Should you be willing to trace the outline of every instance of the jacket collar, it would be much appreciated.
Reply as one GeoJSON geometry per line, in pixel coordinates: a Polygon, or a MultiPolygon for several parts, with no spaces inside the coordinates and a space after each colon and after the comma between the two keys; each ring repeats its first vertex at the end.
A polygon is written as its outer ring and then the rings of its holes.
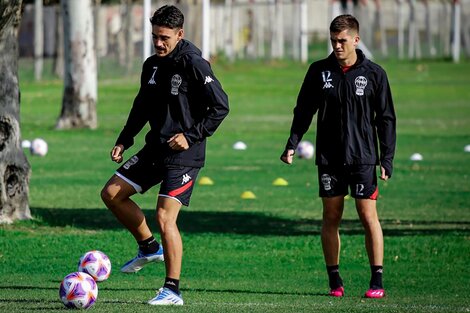
{"type": "Polygon", "coordinates": [[[184,39],[181,39],[177,44],[174,50],[169,54],[163,58],[166,61],[176,61],[176,62],[182,57],[185,55],[190,54],[196,54],[200,56],[202,55],[201,51],[193,44],[189,41],[184,39]]]}
{"type": "MultiPolygon", "coordinates": [[[[358,49],[356,49],[357,58],[356,63],[350,68],[356,68],[361,66],[367,62],[368,62],[368,60],[362,50],[358,49]]],[[[332,53],[328,56],[328,61],[336,65],[338,69],[342,69],[341,68],[334,54],[334,52],[330,52],[332,53]]]]}

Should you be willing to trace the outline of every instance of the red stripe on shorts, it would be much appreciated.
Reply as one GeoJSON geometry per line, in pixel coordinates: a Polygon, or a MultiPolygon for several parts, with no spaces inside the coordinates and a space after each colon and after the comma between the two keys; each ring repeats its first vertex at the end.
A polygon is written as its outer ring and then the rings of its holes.
{"type": "Polygon", "coordinates": [[[169,192],[168,195],[172,197],[175,197],[181,194],[191,187],[193,183],[192,179],[191,181],[190,181],[184,185],[176,189],[169,192]]]}
{"type": "Polygon", "coordinates": [[[377,200],[379,192],[379,190],[377,186],[376,189],[372,195],[370,197],[371,200],[377,200]]]}

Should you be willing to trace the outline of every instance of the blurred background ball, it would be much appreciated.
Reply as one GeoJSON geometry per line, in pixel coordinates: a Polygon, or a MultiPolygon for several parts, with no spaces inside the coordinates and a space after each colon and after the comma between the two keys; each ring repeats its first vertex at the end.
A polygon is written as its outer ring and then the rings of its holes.
{"type": "Polygon", "coordinates": [[[305,159],[309,159],[313,158],[314,154],[314,147],[312,143],[308,141],[301,141],[298,146],[296,150],[296,153],[300,158],[305,159]]]}
{"type": "Polygon", "coordinates": [[[233,145],[233,149],[238,150],[245,150],[247,149],[247,145],[243,142],[242,141],[238,141],[233,145]]]}
{"type": "Polygon", "coordinates": [[[415,161],[421,161],[423,160],[423,156],[419,153],[415,153],[410,156],[410,160],[415,161]]]}
{"type": "Polygon", "coordinates": [[[48,145],[46,141],[44,139],[40,138],[36,138],[31,142],[30,149],[31,155],[44,156],[47,154],[48,150],[48,145]]]}
{"type": "Polygon", "coordinates": [[[31,141],[27,140],[23,140],[21,144],[22,148],[29,149],[31,148],[31,141]]]}

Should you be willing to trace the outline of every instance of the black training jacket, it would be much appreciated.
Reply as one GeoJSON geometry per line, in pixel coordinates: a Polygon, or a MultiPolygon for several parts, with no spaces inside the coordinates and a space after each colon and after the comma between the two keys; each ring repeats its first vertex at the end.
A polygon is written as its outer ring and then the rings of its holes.
{"type": "Polygon", "coordinates": [[[348,165],[361,164],[380,165],[384,167],[387,175],[391,177],[393,168],[392,164],[396,145],[396,118],[388,79],[384,70],[378,65],[367,59],[361,50],[357,49],[358,61],[344,74],[333,52],[325,59],[313,63],[309,68],[299,93],[293,119],[290,136],[285,149],[295,149],[312,122],[313,117],[317,112],[316,151],[316,165],[348,165]]]}
{"type": "Polygon", "coordinates": [[[148,122],[151,128],[145,138],[146,144],[144,148],[158,160],[166,164],[199,167],[204,166],[205,156],[206,137],[211,136],[229,112],[228,98],[221,85],[212,71],[209,63],[201,57],[201,52],[193,44],[186,40],[181,40],[170,54],[165,57],[150,56],[143,64],[140,89],[135,99],[127,121],[115,144],[122,144],[126,150],[134,144],[134,138],[148,122]],[[177,133],[183,133],[188,141],[190,148],[184,151],[175,151],[169,148],[167,140],[177,133]]]}

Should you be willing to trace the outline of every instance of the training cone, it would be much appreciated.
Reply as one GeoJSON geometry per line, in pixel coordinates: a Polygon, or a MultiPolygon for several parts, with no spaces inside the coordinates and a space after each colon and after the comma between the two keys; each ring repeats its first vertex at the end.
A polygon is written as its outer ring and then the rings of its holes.
{"type": "Polygon", "coordinates": [[[241,198],[244,199],[256,199],[256,197],[254,193],[250,191],[245,191],[241,194],[241,198]]]}
{"type": "Polygon", "coordinates": [[[213,180],[206,176],[202,177],[201,177],[199,181],[199,185],[212,185],[214,184],[213,180]]]}
{"type": "Polygon", "coordinates": [[[287,186],[288,184],[288,182],[283,178],[278,178],[274,180],[272,184],[275,186],[287,186]]]}

